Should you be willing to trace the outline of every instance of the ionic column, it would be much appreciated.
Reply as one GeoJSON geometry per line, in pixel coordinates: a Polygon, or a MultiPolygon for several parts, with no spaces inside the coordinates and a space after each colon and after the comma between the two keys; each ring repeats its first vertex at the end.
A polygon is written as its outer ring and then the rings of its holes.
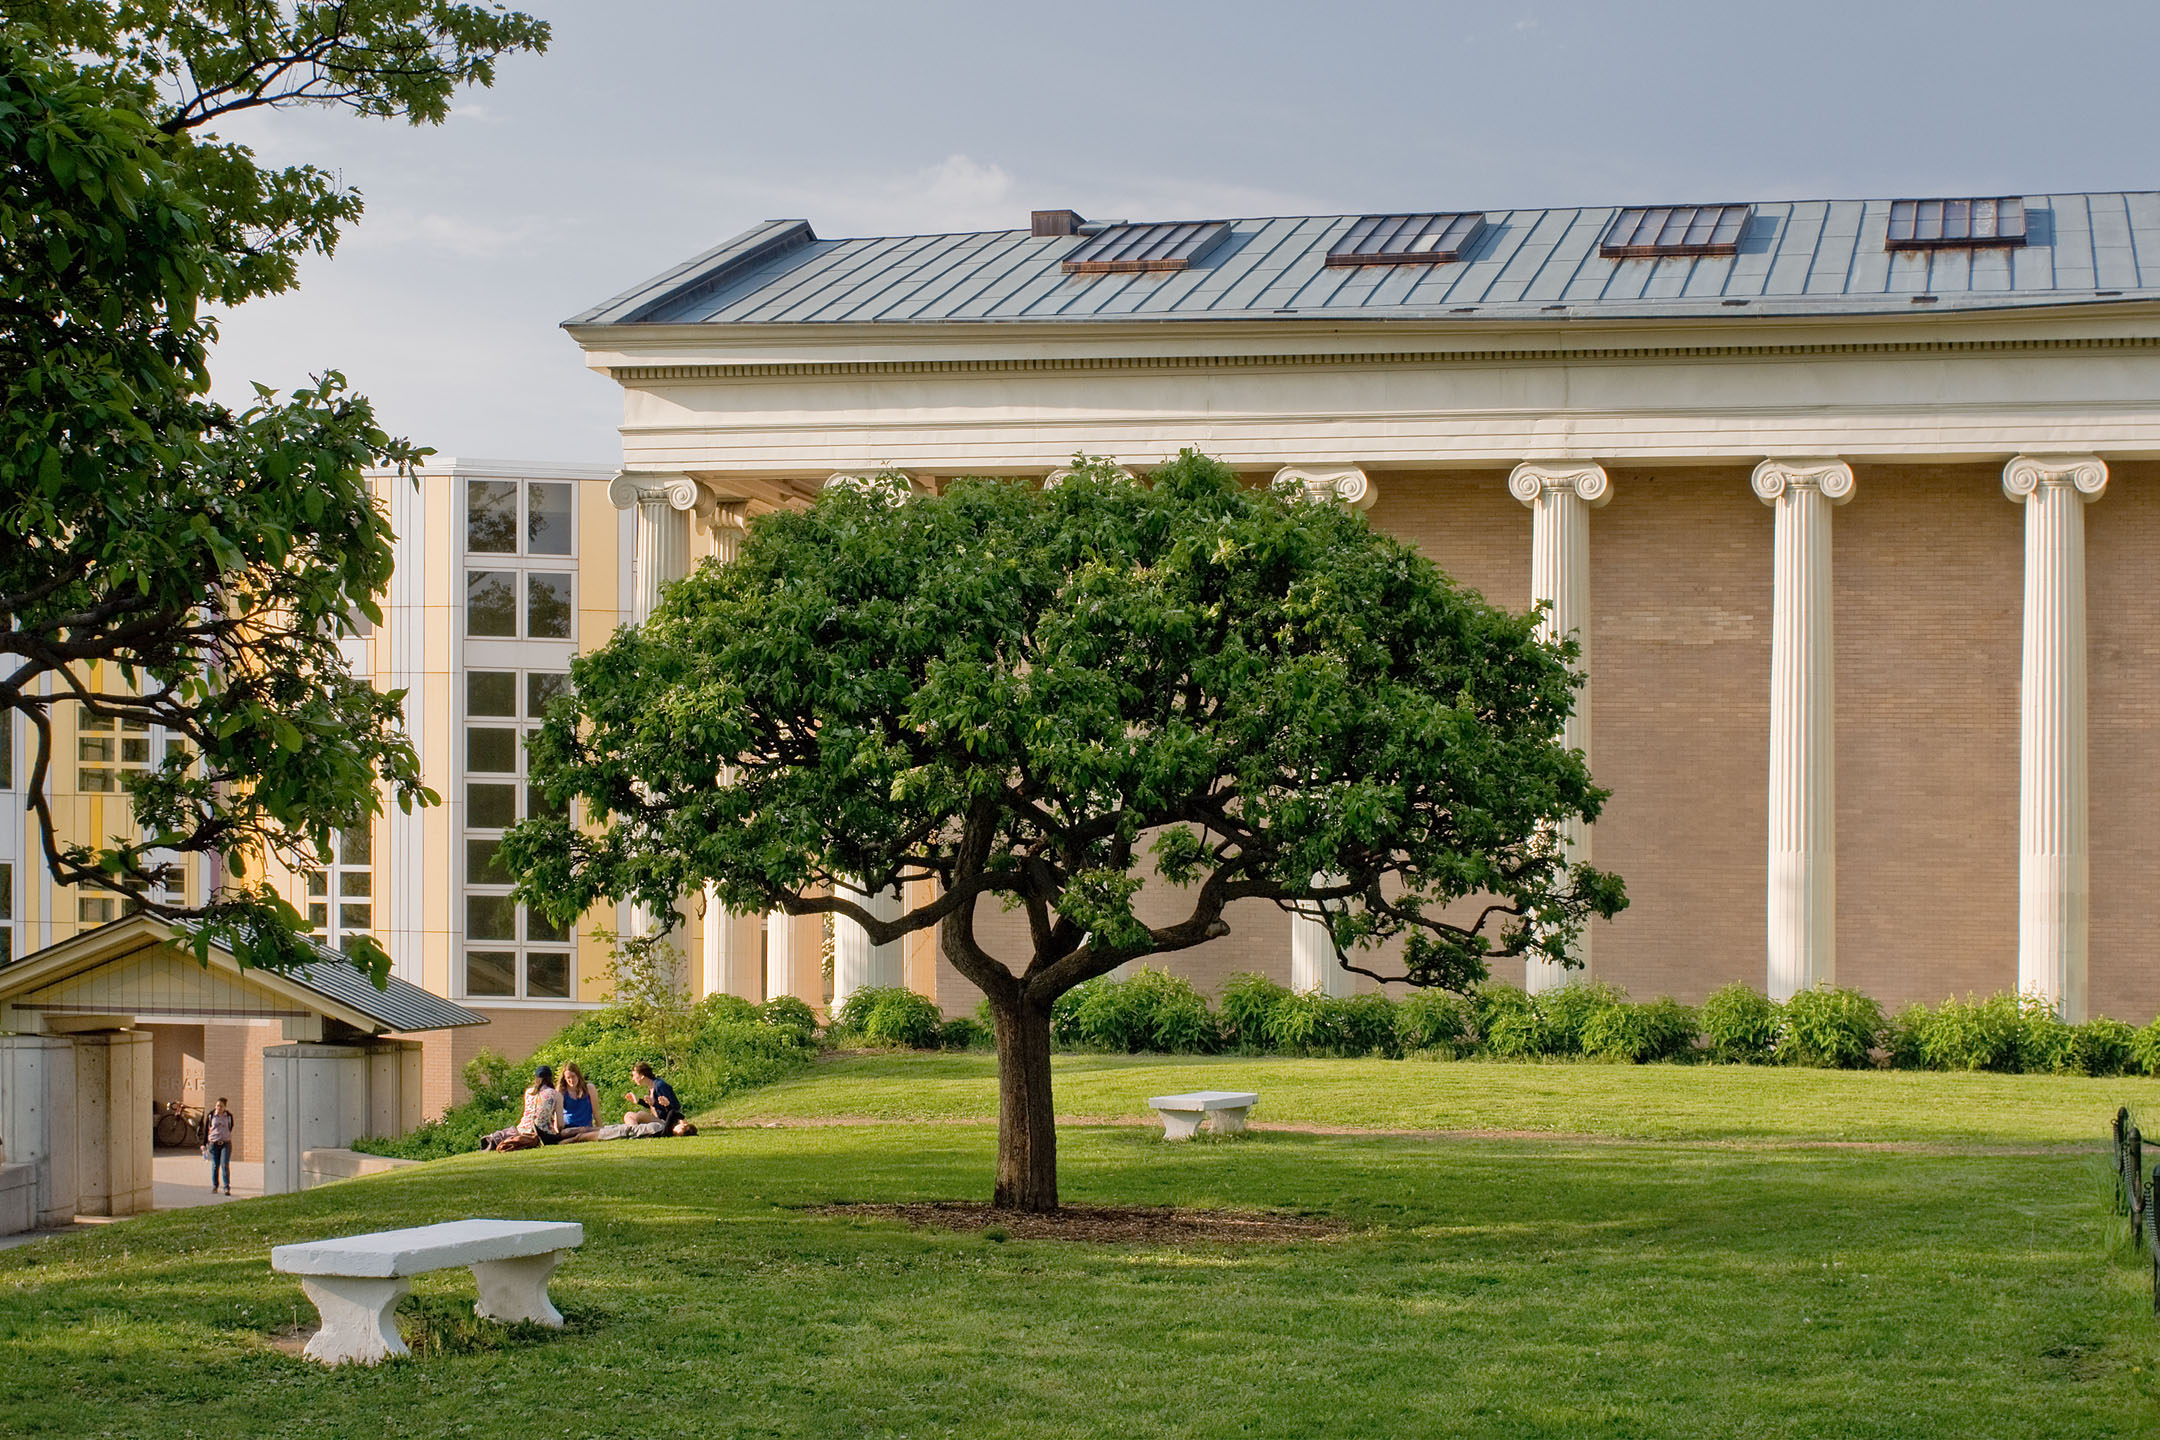
{"type": "Polygon", "coordinates": [[[1768,805],[1767,978],[1770,997],[1781,1001],[1804,989],[1834,982],[1836,909],[1834,648],[1831,508],[1850,499],[1854,483],[1851,467],[1832,459],[1765,460],[1753,471],[1752,489],[1775,510],[1768,805]]]}
{"type": "MultiPolygon", "coordinates": [[[[1341,965],[1329,927],[1315,918],[1293,912],[1291,916],[1291,990],[1298,993],[1317,993],[1332,997],[1344,997],[1355,993],[1355,977],[1341,965]]],[[[1340,876],[1314,875],[1313,884],[1340,883],[1340,876]]]]}
{"type": "MultiPolygon", "coordinates": [[[[1291,989],[1298,993],[1320,993],[1334,998],[1354,994],[1354,977],[1341,967],[1328,926],[1315,919],[1293,913],[1290,922],[1290,951],[1291,989]]],[[[1296,485],[1312,503],[1339,503],[1366,512],[1377,502],[1377,489],[1361,467],[1337,464],[1285,465],[1273,478],[1277,485],[1296,485]]],[[[1325,877],[1314,876],[1315,883],[1325,883],[1325,877]]]]}
{"type": "MultiPolygon", "coordinates": [[[[905,984],[903,944],[896,942],[873,946],[865,929],[851,918],[834,915],[834,991],[832,1003],[835,1011],[859,988],[899,988],[905,984]]],[[[896,886],[872,896],[843,881],[838,892],[884,920],[897,919],[904,911],[903,899],[896,886]]]]}
{"type": "MultiPolygon", "coordinates": [[[[1531,599],[1547,607],[1539,623],[1538,635],[1549,642],[1574,637],[1580,649],[1576,664],[1586,683],[1577,691],[1574,711],[1561,728],[1561,744],[1589,756],[1592,736],[1590,702],[1589,511],[1610,502],[1610,479],[1600,465],[1579,463],[1539,464],[1518,465],[1509,478],[1509,491],[1532,511],[1531,599]]],[[[1571,952],[1581,968],[1573,970],[1556,962],[1533,958],[1526,961],[1525,986],[1534,993],[1553,990],[1589,973],[1592,941],[1586,929],[1571,952]]],[[[1569,863],[1589,861],[1592,848],[1589,828],[1578,818],[1564,823],[1560,835],[1569,863]]]]}
{"type": "MultiPolygon", "coordinates": [[[[695,507],[699,493],[696,482],[685,475],[624,471],[609,484],[609,498],[618,510],[635,507],[634,622],[641,624],[651,617],[663,586],[687,574],[689,559],[689,535],[687,513],[695,507]]],[[[648,935],[658,929],[657,918],[639,905],[630,912],[633,934],[648,935]]]]}
{"type": "Polygon", "coordinates": [[[2087,1019],[2088,939],[2091,895],[2088,826],[2089,807],[2084,507],[2105,492],[2107,468],[2095,455],[2033,455],[2015,457],[2003,471],[2004,493],[2025,507],[2025,529],[2021,681],[2020,850],[2018,985],[2020,993],[2041,995],[2070,1023],[2087,1019]]]}

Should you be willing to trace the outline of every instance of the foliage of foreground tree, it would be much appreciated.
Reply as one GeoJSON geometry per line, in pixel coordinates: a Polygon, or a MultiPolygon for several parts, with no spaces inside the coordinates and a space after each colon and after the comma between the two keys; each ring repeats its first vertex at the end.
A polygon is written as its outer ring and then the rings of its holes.
{"type": "Polygon", "coordinates": [[[1058,995],[1127,961],[1187,949],[1230,933],[1233,905],[1256,900],[1328,919],[1345,965],[1419,985],[1465,987],[1499,954],[1562,957],[1585,920],[1625,904],[1617,878],[1567,863],[1552,835],[1565,818],[1594,819],[1605,796],[1557,737],[1575,690],[1564,652],[1535,638],[1534,617],[1512,616],[1457,588],[1430,563],[1344,507],[1242,486],[1225,467],[1190,453],[1141,481],[1090,463],[1048,491],[1006,480],[957,481],[942,497],[913,496],[899,480],[830,489],[808,510],[755,522],[732,566],[707,565],[670,589],[652,619],[573,664],[574,688],[533,743],[533,772],[556,800],[580,796],[593,825],[530,820],[506,844],[525,898],[567,919],[603,898],[635,898],[657,913],[709,880],[731,909],[848,916],[880,944],[937,926],[944,956],[988,997],[996,1022],[1001,1083],[997,1204],[1044,1211],[1057,1205],[1048,1018],[1058,995]],[[861,897],[925,879],[936,895],[886,920],[861,897]],[[1015,909],[1026,939],[1001,949],[985,918],[1015,909]]]}
{"type": "MultiPolygon", "coordinates": [[[[246,150],[195,132],[215,115],[250,106],[328,99],[368,113],[439,119],[448,89],[487,73],[427,47],[295,55],[271,42],[325,23],[328,12],[462,11],[473,7],[405,4],[288,7],[249,3],[0,3],[0,455],[0,721],[20,713],[32,737],[25,791],[54,880],[114,892],[135,909],[192,924],[199,948],[220,940],[246,963],[282,966],[305,960],[298,913],[248,872],[268,854],[299,870],[317,864],[335,830],[366,821],[385,787],[401,804],[427,802],[398,702],[352,676],[337,642],[377,608],[392,569],[391,533],[362,473],[369,466],[408,466],[429,452],[388,436],[333,371],[283,398],[265,389],[240,411],[208,399],[207,353],[215,326],[199,307],[289,289],[300,255],[328,250],[359,201],[309,167],[261,171],[246,150]],[[81,766],[102,773],[133,800],[126,832],[64,841],[53,807],[55,780],[81,766]],[[169,888],[182,861],[217,856],[225,881],[196,906],[169,888]],[[78,752],[55,747],[54,718],[74,706],[87,733],[78,752]],[[292,86],[312,66],[341,78],[341,95],[292,86]]],[[[385,975],[388,957],[364,940],[353,958],[385,975]]]]}

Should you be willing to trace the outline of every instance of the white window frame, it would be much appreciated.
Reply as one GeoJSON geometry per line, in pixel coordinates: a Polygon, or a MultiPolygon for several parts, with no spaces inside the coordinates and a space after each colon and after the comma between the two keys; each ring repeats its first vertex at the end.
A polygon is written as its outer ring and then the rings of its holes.
{"type": "Polygon", "coordinates": [[[512,822],[528,817],[530,778],[526,742],[541,721],[531,704],[532,677],[546,676],[566,679],[563,670],[475,664],[463,670],[464,685],[458,699],[459,813],[459,841],[456,854],[458,962],[453,984],[457,997],[480,1005],[514,1003],[568,1006],[578,1004],[579,975],[575,927],[561,940],[532,940],[528,934],[531,917],[527,906],[514,906],[512,940],[477,939],[467,933],[468,901],[476,897],[507,897],[510,884],[475,882],[470,873],[470,841],[500,840],[504,828],[474,824],[469,798],[471,784],[510,784],[513,793],[512,822]],[[474,728],[505,729],[513,733],[514,758],[512,771],[476,771],[470,765],[470,733],[474,728]],[[469,712],[472,677],[477,674],[507,674],[513,676],[515,716],[476,715],[469,712]],[[475,952],[512,955],[514,972],[511,994],[474,993],[469,984],[468,957],[475,952]],[[565,995],[535,995],[530,985],[530,960],[534,954],[564,956],[565,995]]]}

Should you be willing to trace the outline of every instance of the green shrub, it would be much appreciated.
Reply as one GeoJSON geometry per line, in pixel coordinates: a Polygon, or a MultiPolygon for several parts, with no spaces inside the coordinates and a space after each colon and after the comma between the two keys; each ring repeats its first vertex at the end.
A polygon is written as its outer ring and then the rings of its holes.
{"type": "Polygon", "coordinates": [[[1885,1026],[1880,1005],[1874,999],[1854,990],[1826,986],[1797,993],[1784,1005],[1784,1022],[1778,1042],[1778,1057],[1787,1063],[1822,1068],[1858,1068],[1866,1066],[1885,1026]]]}
{"type": "Polygon", "coordinates": [[[797,1031],[807,1038],[815,1035],[818,1027],[815,1011],[799,997],[785,995],[769,999],[756,1009],[756,1017],[759,1022],[781,1029],[797,1031]]]}
{"type": "Polygon", "coordinates": [[[1692,1055],[1697,1033],[1697,1019],[1694,1011],[1667,996],[1645,1004],[1610,1003],[1591,1012],[1582,1025],[1581,1050],[1589,1058],[1640,1064],[1670,1060],[1692,1055]]]}
{"type": "Polygon", "coordinates": [[[1459,1056],[1466,1054],[1474,1047],[1474,1020],[1470,1000],[1455,993],[1427,989],[1414,991],[1395,1005],[1396,1044],[1403,1054],[1430,1052],[1459,1056]]]}
{"type": "Polygon", "coordinates": [[[2105,1018],[2097,1018],[2074,1027],[2071,1040],[2069,1069],[2074,1073],[2103,1077],[2122,1075],[2135,1066],[2135,1048],[2138,1031],[2123,1021],[2105,1018]]]}
{"type": "Polygon", "coordinates": [[[875,1046],[923,1049],[938,1048],[944,1015],[934,1001],[903,987],[865,987],[850,994],[839,1008],[833,1029],[841,1036],[875,1046]]]}
{"type": "Polygon", "coordinates": [[[517,1105],[529,1078],[529,1068],[515,1064],[508,1058],[489,1048],[482,1048],[462,1066],[462,1076],[471,1102],[493,1110],[517,1105]]]}
{"type": "Polygon", "coordinates": [[[2028,995],[2016,999],[2018,1019],[2017,1068],[2024,1073],[2035,1074],[2074,1073],[2076,1029],[2063,1020],[2043,997],[2028,995]]]}
{"type": "Polygon", "coordinates": [[[1497,1058],[1512,1059],[1532,1058],[1553,1052],[1546,1015],[1528,992],[1503,983],[1491,982],[1478,986],[1471,1000],[1483,1051],[1497,1058]]]}
{"type": "Polygon", "coordinates": [[[1205,1053],[1218,1047],[1219,1030],[1205,1000],[1190,983],[1163,970],[1143,967],[1125,981],[1103,976],[1077,986],[1052,1007],[1053,1042],[1073,1047],[1124,1053],[1205,1053]]]}
{"type": "Polygon", "coordinates": [[[1222,1043],[1227,1047],[1255,1051],[1265,1050],[1268,1045],[1267,1029],[1269,1018],[1277,1004],[1292,995],[1288,989],[1260,975],[1248,972],[1233,975],[1223,988],[1218,1017],[1222,1043]]]}
{"type": "Polygon", "coordinates": [[[2020,1068],[2019,1052],[2023,1024],[2017,998],[1999,993],[1984,1000],[1949,998],[1934,1010],[1913,1016],[1919,1032],[1919,1051],[1928,1068],[1940,1070],[2013,1072],[2020,1068]]]}
{"type": "Polygon", "coordinates": [[[1735,982],[1713,991],[1706,999],[1700,1013],[1700,1026],[1712,1059],[1738,1063],[1766,1063],[1771,1062],[1784,1017],[1782,1007],[1745,983],[1735,982]]]}
{"type": "Polygon", "coordinates": [[[2135,1072],[2151,1075],[2160,1075],[2160,1016],[2136,1031],[2132,1044],[2133,1068],[2135,1072]]]}
{"type": "Polygon", "coordinates": [[[1906,1007],[1887,1019],[1882,1042],[1890,1067],[1902,1070],[1919,1070],[1931,1068],[1925,1052],[1925,1041],[1934,1017],[1925,1006],[1915,1003],[1906,1007]]]}
{"type": "Polygon", "coordinates": [[[1272,1048],[1291,1054],[1351,1057],[1399,1055],[1395,1032],[1395,1004],[1379,993],[1335,998],[1316,993],[1296,995],[1286,993],[1276,1000],[1264,1023],[1264,1033],[1272,1048]]]}
{"type": "Polygon", "coordinates": [[[946,1051],[962,1051],[995,1049],[994,1025],[986,1025],[969,1018],[955,1018],[944,1022],[939,1034],[939,1046],[946,1051]]]}
{"type": "Polygon", "coordinates": [[[1582,1054],[1584,1032],[1592,1019],[1627,1003],[1624,991],[1605,983],[1580,980],[1543,992],[1533,998],[1544,1019],[1547,1053],[1559,1055],[1582,1054]]]}

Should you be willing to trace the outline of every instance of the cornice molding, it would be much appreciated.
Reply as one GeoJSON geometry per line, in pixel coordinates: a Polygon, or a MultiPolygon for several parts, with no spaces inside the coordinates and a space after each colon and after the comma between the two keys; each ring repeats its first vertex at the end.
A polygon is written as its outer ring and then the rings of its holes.
{"type": "Polygon", "coordinates": [[[1524,505],[1534,505],[1542,495],[1570,490],[1593,508],[1600,508],[1609,502],[1611,495],[1609,476],[1603,467],[1593,462],[1578,463],[1526,462],[1515,467],[1508,480],[1509,492],[1524,505]]]}
{"type": "Polygon", "coordinates": [[[2003,469],[2003,487],[2007,498],[2021,502],[2035,495],[2045,486],[2063,486],[2074,489],[2087,503],[2099,499],[2106,489],[2108,474],[2106,463],[2095,455],[2058,455],[2035,454],[2015,456],[2003,469]]]}
{"type": "Polygon", "coordinates": [[[1407,368],[1460,365],[1680,362],[1708,359],[1847,357],[1924,357],[1966,354],[2020,354],[2160,351],[2160,336],[2105,336],[2101,337],[2028,337],[1979,340],[1871,341],[1713,345],[1544,347],[1495,349],[1146,356],[1088,356],[934,360],[741,362],[606,366],[605,373],[624,386],[719,380],[746,380],[956,374],[1065,373],[1264,369],[1407,368]]]}
{"type": "Polygon", "coordinates": [[[1751,487],[1764,503],[1774,505],[1790,491],[1817,490],[1833,504],[1844,504],[1852,497],[1855,474],[1847,463],[1831,458],[1779,459],[1774,457],[1757,464],[1751,478],[1751,487]]]}

